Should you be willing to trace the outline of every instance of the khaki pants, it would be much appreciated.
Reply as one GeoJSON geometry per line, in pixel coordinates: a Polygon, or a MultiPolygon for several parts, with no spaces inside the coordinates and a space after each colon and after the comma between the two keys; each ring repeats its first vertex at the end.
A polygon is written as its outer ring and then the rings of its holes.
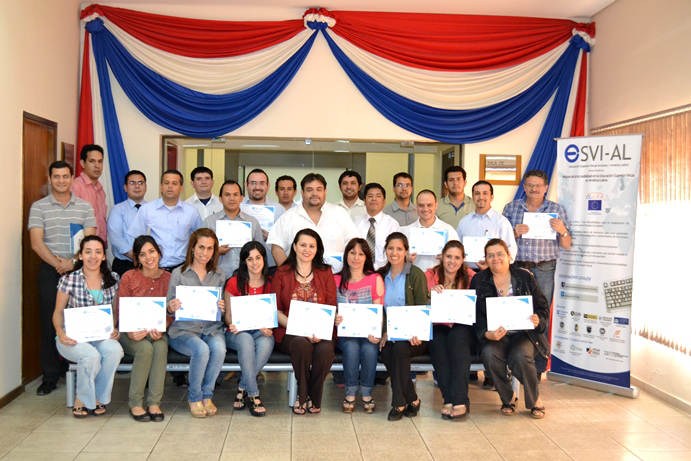
{"type": "Polygon", "coordinates": [[[129,408],[138,407],[147,408],[152,405],[160,405],[164,389],[168,349],[168,336],[165,332],[161,339],[155,341],[148,336],[138,342],[129,338],[126,333],[122,333],[119,340],[125,353],[134,357],[129,393],[129,408]],[[148,379],[148,393],[146,397],[146,405],[144,405],[144,396],[148,379]]]}

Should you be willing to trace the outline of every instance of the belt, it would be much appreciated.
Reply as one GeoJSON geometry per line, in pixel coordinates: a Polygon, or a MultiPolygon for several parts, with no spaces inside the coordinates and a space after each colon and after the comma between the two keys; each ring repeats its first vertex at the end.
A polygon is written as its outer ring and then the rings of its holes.
{"type": "Polygon", "coordinates": [[[539,262],[517,261],[515,263],[517,266],[522,267],[541,267],[546,264],[552,263],[556,261],[556,259],[552,259],[552,260],[543,261],[539,262]]]}

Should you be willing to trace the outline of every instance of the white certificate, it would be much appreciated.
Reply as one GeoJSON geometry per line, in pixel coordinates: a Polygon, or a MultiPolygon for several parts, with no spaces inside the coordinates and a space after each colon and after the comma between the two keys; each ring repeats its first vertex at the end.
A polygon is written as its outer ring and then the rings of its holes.
{"type": "Polygon", "coordinates": [[[241,204],[241,211],[244,213],[254,217],[258,221],[261,228],[267,231],[270,231],[274,224],[275,208],[274,206],[247,204],[241,204]]]}
{"type": "Polygon", "coordinates": [[[441,294],[433,290],[431,293],[431,317],[433,322],[438,323],[456,323],[468,325],[474,325],[476,316],[476,294],[475,290],[452,290],[444,289],[441,294]]]}
{"type": "Polygon", "coordinates": [[[488,331],[492,331],[498,329],[501,325],[507,330],[533,330],[534,326],[529,317],[533,314],[533,301],[532,296],[495,297],[486,298],[487,324],[488,331]]]}
{"type": "Polygon", "coordinates": [[[373,304],[339,303],[338,308],[338,314],[343,317],[341,324],[338,327],[338,333],[339,337],[355,337],[366,338],[370,335],[381,339],[383,314],[383,305],[373,304]]]}
{"type": "Polygon", "coordinates": [[[75,255],[79,250],[81,242],[85,236],[84,233],[84,229],[82,225],[73,223],[70,223],[70,254],[75,255]]]}
{"type": "Polygon", "coordinates": [[[66,335],[79,343],[109,339],[114,327],[113,324],[112,309],[112,305],[101,305],[88,307],[64,309],[65,329],[66,335]]]}
{"type": "Polygon", "coordinates": [[[286,334],[297,336],[309,337],[313,335],[317,338],[330,341],[333,337],[333,330],[335,319],[336,307],[329,305],[325,305],[300,301],[292,300],[290,306],[286,334]]]}
{"type": "Polygon", "coordinates": [[[334,274],[335,274],[341,271],[343,266],[343,254],[325,254],[324,257],[325,262],[330,265],[334,274]]]}
{"type": "Polygon", "coordinates": [[[416,253],[419,255],[429,255],[436,256],[441,254],[442,250],[448,239],[448,229],[437,229],[417,227],[412,227],[409,229],[410,253],[416,253]]]}
{"type": "Polygon", "coordinates": [[[485,255],[484,250],[486,243],[491,239],[487,237],[464,236],[462,240],[466,255],[465,261],[477,263],[477,262],[485,259],[485,255]]]}
{"type": "Polygon", "coordinates": [[[521,238],[528,239],[537,239],[552,240],[556,239],[556,230],[552,229],[549,221],[553,218],[558,218],[558,213],[537,213],[525,212],[523,216],[523,224],[529,225],[529,232],[521,236],[521,238]]]}
{"type": "Polygon", "coordinates": [[[176,286],[176,298],[181,301],[181,308],[174,312],[176,321],[221,321],[221,312],[218,306],[218,302],[221,298],[222,291],[221,287],[191,286],[176,286]]]}
{"type": "Polygon", "coordinates": [[[166,331],[166,297],[121,297],[119,300],[119,330],[122,332],[134,332],[142,330],[156,330],[160,332],[166,331]]]}
{"type": "Polygon", "coordinates": [[[278,327],[278,323],[276,299],[276,295],[272,293],[270,294],[252,295],[233,297],[230,298],[230,306],[232,318],[232,322],[239,331],[243,331],[254,330],[262,328],[274,328],[278,327]]]}
{"type": "Polygon", "coordinates": [[[219,241],[219,245],[228,245],[234,248],[241,248],[246,243],[252,240],[252,232],[251,223],[242,221],[222,220],[218,220],[216,223],[216,234],[219,241]]]}
{"type": "Polygon", "coordinates": [[[424,305],[416,306],[390,306],[386,308],[387,318],[387,330],[388,340],[397,341],[409,340],[413,337],[417,337],[420,341],[429,341],[432,337],[430,306],[424,305]]]}

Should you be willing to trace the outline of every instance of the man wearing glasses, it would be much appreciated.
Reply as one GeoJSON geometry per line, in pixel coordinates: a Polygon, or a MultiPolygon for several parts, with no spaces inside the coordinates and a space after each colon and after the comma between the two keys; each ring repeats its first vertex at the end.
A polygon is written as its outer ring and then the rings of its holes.
{"type": "Polygon", "coordinates": [[[136,170],[131,170],[126,174],[124,182],[124,188],[128,198],[124,201],[114,206],[109,214],[107,222],[107,227],[112,251],[114,257],[112,267],[113,271],[121,276],[128,270],[133,269],[133,257],[132,253],[133,239],[126,233],[141,206],[145,203],[143,199],[147,191],[146,177],[143,172],[136,170]]]}
{"type": "Polygon", "coordinates": [[[400,172],[393,176],[394,194],[395,196],[394,201],[383,209],[384,213],[392,217],[398,222],[400,226],[407,226],[412,224],[417,220],[418,216],[416,207],[412,202],[411,198],[413,190],[413,179],[408,173],[400,172]]]}
{"type": "Polygon", "coordinates": [[[466,184],[466,172],[461,166],[450,166],[444,172],[444,185],[449,193],[439,201],[437,212],[437,216],[442,220],[456,229],[461,219],[476,210],[472,199],[463,192],[466,184]]]}
{"type": "MultiPolygon", "coordinates": [[[[275,202],[267,197],[270,185],[268,176],[263,169],[255,168],[247,176],[245,184],[245,198],[242,203],[245,205],[256,205],[266,207],[273,210],[273,223],[276,223],[286,210],[280,203],[275,202]]],[[[247,207],[242,207],[242,211],[257,218],[262,227],[262,234],[265,242],[268,238],[269,232],[272,226],[267,225],[259,216],[253,214],[252,210],[247,207]]],[[[267,251],[268,266],[274,266],[275,262],[272,256],[270,247],[264,243],[267,251]]]]}

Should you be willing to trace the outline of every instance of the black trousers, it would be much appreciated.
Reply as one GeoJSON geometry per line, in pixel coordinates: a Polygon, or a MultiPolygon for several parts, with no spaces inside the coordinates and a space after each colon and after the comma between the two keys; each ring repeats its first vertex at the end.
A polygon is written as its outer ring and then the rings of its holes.
{"type": "Polygon", "coordinates": [[[112,265],[112,270],[117,273],[121,277],[126,272],[134,268],[132,261],[115,258],[114,257],[112,265]]]}
{"type": "Polygon", "coordinates": [[[296,336],[285,334],[280,343],[276,343],[276,348],[283,352],[287,352],[290,356],[298,385],[298,397],[300,404],[306,403],[308,396],[315,407],[320,408],[323,394],[323,385],[333,363],[334,357],[334,345],[332,341],[323,340],[317,343],[312,343],[307,337],[296,336]]]}
{"type": "Polygon", "coordinates": [[[398,341],[394,342],[388,341],[380,353],[380,358],[386,367],[391,377],[392,397],[392,407],[402,407],[417,400],[417,395],[415,390],[415,386],[410,376],[411,366],[411,358],[416,356],[423,355],[427,348],[427,341],[418,346],[412,346],[409,341],[398,341]]]}
{"type": "Polygon", "coordinates": [[[471,349],[475,339],[471,326],[460,324],[455,324],[451,327],[444,325],[433,325],[433,340],[429,342],[429,350],[439,386],[444,400],[444,404],[461,405],[469,406],[468,387],[469,376],[471,361],[471,349]]]}
{"type": "Polygon", "coordinates": [[[38,275],[39,314],[41,325],[41,340],[40,359],[43,376],[43,382],[57,384],[60,374],[60,360],[55,341],[56,333],[53,323],[53,314],[55,310],[58,283],[61,276],[53,267],[42,261],[38,275]]]}

